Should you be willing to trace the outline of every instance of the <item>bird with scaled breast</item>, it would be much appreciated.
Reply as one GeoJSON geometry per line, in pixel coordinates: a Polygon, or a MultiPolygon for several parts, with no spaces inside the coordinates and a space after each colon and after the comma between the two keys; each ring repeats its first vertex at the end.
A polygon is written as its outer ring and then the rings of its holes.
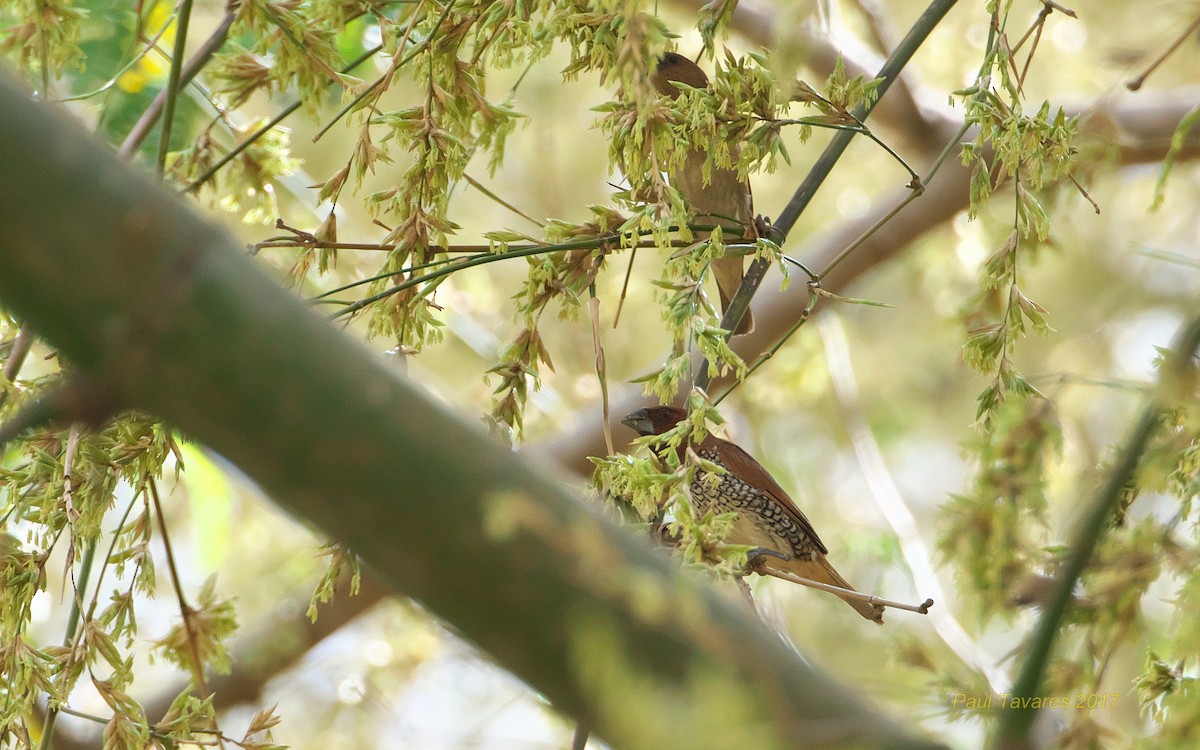
{"type": "MultiPolygon", "coordinates": [[[[752,242],[757,238],[750,185],[733,169],[713,164],[709,180],[704,180],[703,171],[707,151],[700,149],[688,149],[681,169],[667,171],[671,184],[682,196],[692,211],[695,222],[741,232],[743,236],[738,242],[752,242]]],[[[704,71],[688,58],[676,53],[665,53],[659,61],[652,77],[653,84],[659,93],[676,99],[682,91],[674,84],[679,83],[698,89],[708,88],[708,79],[704,71]]],[[[743,278],[744,258],[740,256],[728,256],[714,261],[712,266],[720,297],[722,313],[727,309],[743,278]]],[[[747,309],[733,333],[739,335],[751,332],[754,326],[751,310],[747,309]]],[[[739,148],[733,143],[730,147],[730,157],[735,164],[739,157],[739,148]]],[[[701,233],[697,237],[702,240],[708,233],[701,233]]]]}
{"type": "MultiPolygon", "coordinates": [[[[725,469],[714,481],[698,474],[688,486],[691,500],[697,514],[734,512],[738,515],[725,541],[731,544],[748,545],[757,549],[751,553],[752,568],[761,574],[774,575],[783,572],[846,589],[854,589],[827,560],[828,551],[809,520],[763,466],[734,443],[709,435],[703,441],[689,446],[701,458],[725,469]]],[[[621,421],[642,436],[660,435],[670,430],[687,417],[685,410],[672,406],[665,405],[637,409],[621,421]]],[[[884,606],[859,599],[842,596],[843,600],[863,617],[882,625],[884,606]]],[[[677,449],[680,462],[684,462],[688,445],[681,444],[677,449]]]]}

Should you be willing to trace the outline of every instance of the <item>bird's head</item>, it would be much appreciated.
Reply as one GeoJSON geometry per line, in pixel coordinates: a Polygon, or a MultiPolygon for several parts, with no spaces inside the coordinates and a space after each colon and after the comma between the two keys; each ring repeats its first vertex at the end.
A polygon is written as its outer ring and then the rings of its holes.
{"type": "Polygon", "coordinates": [[[666,405],[641,408],[624,417],[621,422],[635,431],[642,436],[657,435],[662,434],[673,428],[687,417],[686,411],[677,407],[666,405]]]}
{"type": "Polygon", "coordinates": [[[695,88],[707,88],[708,80],[704,71],[688,58],[677,53],[668,52],[661,57],[652,78],[655,87],[659,93],[674,98],[678,96],[681,90],[673,84],[679,82],[695,88]]]}

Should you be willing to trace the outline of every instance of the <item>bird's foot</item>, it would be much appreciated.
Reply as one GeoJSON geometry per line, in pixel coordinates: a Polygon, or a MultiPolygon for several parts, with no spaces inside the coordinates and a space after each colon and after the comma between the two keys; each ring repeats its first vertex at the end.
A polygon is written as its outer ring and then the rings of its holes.
{"type": "Polygon", "coordinates": [[[754,220],[754,226],[758,237],[767,239],[777,246],[782,246],[787,238],[784,232],[775,226],[769,217],[757,215],[754,220]]]}
{"type": "Polygon", "coordinates": [[[747,565],[748,571],[760,573],[768,557],[773,557],[785,562],[794,559],[790,556],[768,548],[758,547],[747,552],[747,565]]]}
{"type": "Polygon", "coordinates": [[[649,535],[651,540],[671,548],[677,547],[682,540],[682,534],[673,532],[671,527],[671,523],[662,519],[657,519],[651,523],[649,530],[649,535]]]}

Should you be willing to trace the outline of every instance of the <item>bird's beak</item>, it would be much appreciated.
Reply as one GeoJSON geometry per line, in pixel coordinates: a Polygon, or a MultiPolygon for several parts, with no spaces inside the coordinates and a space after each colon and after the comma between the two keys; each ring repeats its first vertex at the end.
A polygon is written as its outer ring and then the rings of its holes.
{"type": "Polygon", "coordinates": [[[653,426],[649,418],[645,409],[639,409],[622,418],[621,423],[631,428],[640,435],[648,435],[653,433],[653,426]]]}

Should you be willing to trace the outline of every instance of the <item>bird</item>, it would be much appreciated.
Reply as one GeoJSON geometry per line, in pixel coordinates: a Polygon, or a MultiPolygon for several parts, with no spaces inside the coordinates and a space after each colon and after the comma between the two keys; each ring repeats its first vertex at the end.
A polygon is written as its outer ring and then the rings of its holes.
{"type": "MultiPolygon", "coordinates": [[[[704,181],[703,172],[707,151],[693,148],[687,151],[681,170],[667,170],[671,184],[682,196],[692,211],[695,221],[741,232],[746,241],[753,241],[757,234],[750,184],[736,170],[713,164],[709,181],[704,181]]],[[[698,89],[708,88],[708,78],[702,69],[686,57],[677,53],[669,52],[660,57],[651,81],[658,92],[673,99],[678,97],[682,90],[674,84],[679,83],[698,89]]],[[[713,262],[713,271],[721,301],[722,313],[727,309],[743,278],[745,259],[741,256],[727,256],[713,262]]],[[[749,334],[754,328],[752,312],[747,308],[733,335],[749,334]]],[[[735,164],[741,151],[736,144],[730,144],[730,157],[735,164]]]]}
{"type": "MultiPolygon", "coordinates": [[[[702,442],[677,447],[681,465],[689,447],[702,459],[712,462],[725,470],[715,481],[697,476],[688,487],[693,506],[698,514],[736,512],[737,517],[725,542],[752,546],[751,567],[760,574],[777,575],[783,572],[846,589],[854,589],[827,560],[828,550],[805,515],[763,466],[736,444],[708,434],[702,442]]],[[[675,406],[661,405],[638,409],[625,417],[621,422],[642,436],[660,435],[670,430],[687,417],[687,412],[675,406]]],[[[882,625],[884,606],[858,598],[841,596],[861,616],[882,625]]]]}

